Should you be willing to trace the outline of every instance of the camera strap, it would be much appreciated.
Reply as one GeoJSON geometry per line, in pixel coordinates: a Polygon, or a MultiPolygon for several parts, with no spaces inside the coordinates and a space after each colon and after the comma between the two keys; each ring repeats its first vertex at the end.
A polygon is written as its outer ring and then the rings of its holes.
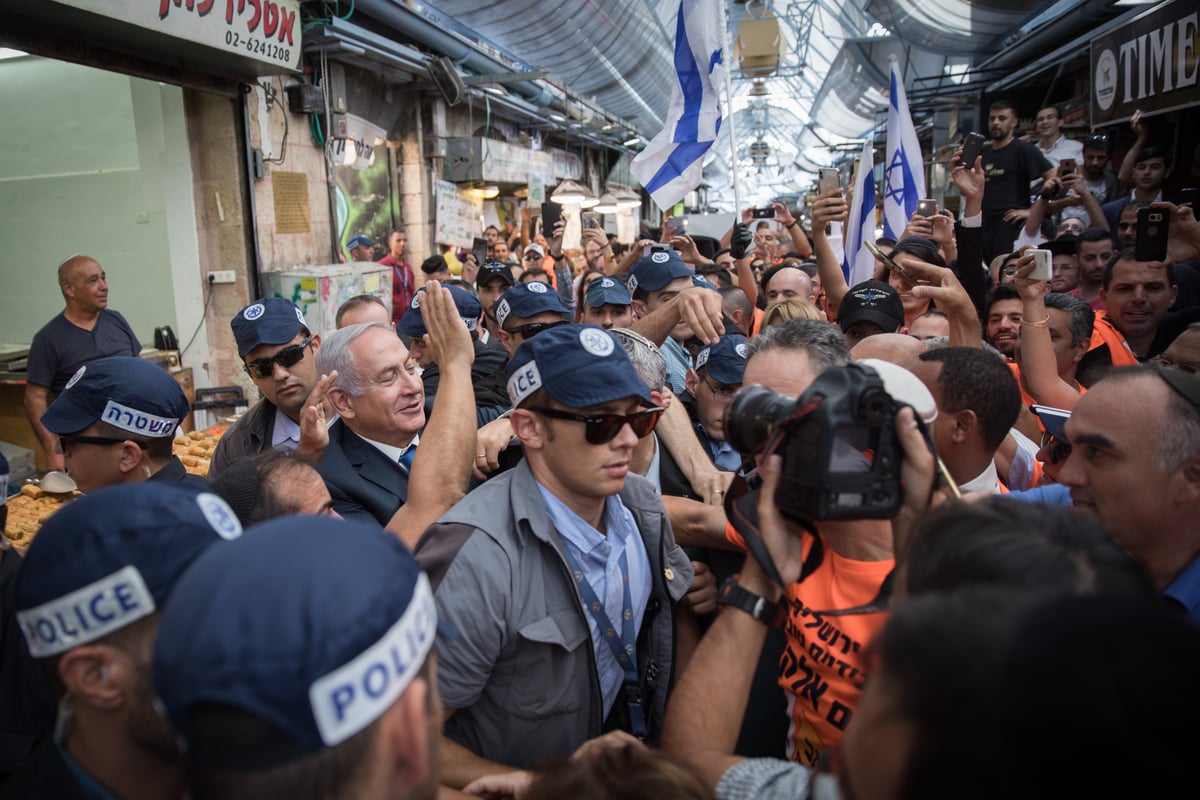
{"type": "MultiPolygon", "coordinates": [[[[759,533],[757,507],[760,488],[758,477],[753,475],[749,478],[737,474],[727,491],[724,506],[727,518],[745,542],[747,550],[758,563],[772,582],[785,594],[787,589],[769,552],[759,533]]],[[[801,521],[804,530],[814,538],[808,555],[804,560],[798,582],[802,581],[822,564],[824,553],[824,544],[807,522],[801,521]]]]}

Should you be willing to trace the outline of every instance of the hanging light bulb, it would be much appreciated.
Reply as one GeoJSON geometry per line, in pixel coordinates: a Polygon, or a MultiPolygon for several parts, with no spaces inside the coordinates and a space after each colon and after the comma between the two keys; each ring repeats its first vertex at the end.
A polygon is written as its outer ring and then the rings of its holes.
{"type": "Polygon", "coordinates": [[[564,178],[551,194],[550,199],[554,202],[561,204],[581,204],[587,197],[590,194],[584,186],[573,180],[564,178]]]}
{"type": "Polygon", "coordinates": [[[749,93],[749,97],[765,97],[770,95],[770,90],[766,87],[765,82],[761,77],[753,81],[752,87],[749,93]]]}
{"type": "Polygon", "coordinates": [[[617,191],[617,204],[619,209],[633,209],[640,208],[642,202],[640,196],[636,193],[628,189],[622,189],[617,191]]]}
{"type": "Polygon", "coordinates": [[[593,210],[602,214],[611,214],[615,213],[619,210],[618,199],[616,195],[611,192],[605,192],[599,199],[593,210]]]}

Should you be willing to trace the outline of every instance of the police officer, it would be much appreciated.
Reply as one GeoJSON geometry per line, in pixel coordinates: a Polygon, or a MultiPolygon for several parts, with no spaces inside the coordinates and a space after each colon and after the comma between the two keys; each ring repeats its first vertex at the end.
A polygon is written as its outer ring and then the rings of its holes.
{"type": "Polygon", "coordinates": [[[4,798],[93,798],[176,800],[183,796],[183,774],[173,732],[154,708],[149,676],[152,644],[158,628],[160,610],[184,570],[203,550],[239,536],[242,528],[228,506],[215,495],[180,485],[150,483],[104,488],[68,503],[45,522],[29,549],[15,586],[17,617],[24,639],[60,703],[56,737],[44,742],[24,769],[3,786],[4,798]]]}

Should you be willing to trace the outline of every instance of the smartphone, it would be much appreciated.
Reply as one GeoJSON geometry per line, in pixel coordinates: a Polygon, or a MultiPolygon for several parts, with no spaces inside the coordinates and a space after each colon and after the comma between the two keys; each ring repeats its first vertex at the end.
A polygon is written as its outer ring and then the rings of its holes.
{"type": "Polygon", "coordinates": [[[1169,212],[1166,208],[1145,207],[1138,209],[1135,245],[1135,260],[1140,261],[1166,261],[1169,230],[1169,212]]]}
{"type": "Polygon", "coordinates": [[[542,234],[547,238],[553,237],[554,233],[554,228],[561,217],[561,207],[558,203],[552,202],[541,202],[541,216],[542,234]]]}
{"type": "Polygon", "coordinates": [[[775,210],[773,206],[771,207],[756,208],[752,209],[752,217],[755,219],[769,219],[775,217],[775,210]]]}
{"type": "Polygon", "coordinates": [[[487,260],[487,240],[481,237],[474,237],[473,242],[472,253],[478,266],[482,266],[487,260]]]}
{"type": "Polygon", "coordinates": [[[938,214],[938,206],[936,200],[932,199],[922,199],[918,201],[916,213],[924,217],[931,217],[938,214]]]}
{"type": "Polygon", "coordinates": [[[1070,158],[1064,158],[1059,161],[1058,172],[1059,177],[1063,177],[1076,173],[1077,165],[1074,159],[1070,158]]]}
{"type": "Polygon", "coordinates": [[[1031,280],[1048,281],[1052,279],[1053,275],[1053,269],[1052,262],[1053,254],[1050,250],[1042,249],[1033,249],[1028,252],[1034,257],[1035,265],[1028,277],[1031,280]]]}
{"type": "Polygon", "coordinates": [[[824,194],[839,189],[841,186],[840,172],[836,169],[832,168],[819,168],[818,194],[824,194]]]}
{"type": "Polygon", "coordinates": [[[965,138],[963,148],[962,156],[959,161],[959,164],[971,168],[982,151],[983,146],[986,140],[983,134],[976,132],[969,132],[965,138]]]}
{"type": "Polygon", "coordinates": [[[643,257],[651,255],[653,253],[670,253],[673,249],[666,245],[653,244],[644,246],[643,251],[643,257]]]}
{"type": "Polygon", "coordinates": [[[878,258],[889,270],[908,281],[914,285],[919,284],[919,279],[907,271],[899,265],[887,255],[880,251],[876,245],[868,239],[864,239],[863,243],[868,249],[874,257],[878,258]]]}
{"type": "Polygon", "coordinates": [[[584,229],[599,229],[601,225],[598,213],[593,211],[583,211],[581,214],[581,224],[584,229]]]}
{"type": "Polygon", "coordinates": [[[681,217],[673,217],[668,220],[667,225],[667,229],[672,236],[681,236],[686,234],[687,220],[681,217]]]}

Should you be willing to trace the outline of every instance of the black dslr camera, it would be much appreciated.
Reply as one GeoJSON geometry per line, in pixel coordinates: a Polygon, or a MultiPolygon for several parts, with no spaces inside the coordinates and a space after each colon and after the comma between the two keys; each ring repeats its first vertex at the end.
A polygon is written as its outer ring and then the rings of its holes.
{"type": "Polygon", "coordinates": [[[903,495],[899,475],[903,455],[895,429],[894,417],[901,406],[888,394],[878,373],[870,367],[854,363],[822,372],[798,401],[757,385],[745,387],[732,399],[725,423],[726,440],[743,455],[779,453],[783,459],[782,470],[774,501],[784,517],[801,522],[844,519],[891,518],[900,507],[903,495]]]}

